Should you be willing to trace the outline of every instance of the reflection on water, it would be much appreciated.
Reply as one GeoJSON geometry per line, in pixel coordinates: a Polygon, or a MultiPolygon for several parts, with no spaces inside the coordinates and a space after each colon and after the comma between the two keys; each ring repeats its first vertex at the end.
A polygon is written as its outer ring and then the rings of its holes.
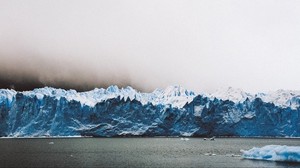
{"type": "Polygon", "coordinates": [[[300,139],[261,139],[239,138],[218,138],[214,141],[206,141],[201,138],[189,138],[189,140],[183,140],[180,138],[71,138],[67,139],[61,138],[55,139],[0,139],[0,167],[299,167],[300,163],[288,163],[265,161],[260,161],[240,159],[240,149],[249,149],[255,146],[259,147],[272,144],[277,145],[283,145],[300,146],[300,139]]]}

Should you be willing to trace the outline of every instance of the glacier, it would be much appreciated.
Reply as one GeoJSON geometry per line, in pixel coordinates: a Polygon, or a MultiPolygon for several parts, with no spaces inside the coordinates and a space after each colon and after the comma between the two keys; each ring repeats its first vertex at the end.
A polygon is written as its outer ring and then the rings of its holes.
{"type": "Polygon", "coordinates": [[[255,147],[249,150],[241,150],[242,153],[243,151],[242,157],[246,159],[266,160],[271,161],[276,161],[295,162],[300,162],[300,146],[290,146],[272,145],[268,145],[260,148],[256,147],[255,147]]]}
{"type": "Polygon", "coordinates": [[[131,87],[119,88],[116,86],[111,86],[107,88],[97,88],[93,90],[85,92],[78,92],[74,90],[67,90],[48,87],[40,88],[29,91],[20,92],[8,89],[0,89],[0,137],[6,137],[82,136],[106,137],[125,136],[182,136],[186,137],[195,136],[245,136],[249,137],[253,136],[300,137],[300,92],[280,90],[275,92],[252,94],[244,92],[240,89],[228,88],[222,91],[208,94],[198,94],[194,92],[177,85],[174,86],[170,86],[165,89],[157,89],[150,93],[143,93],[136,90],[131,87]]]}

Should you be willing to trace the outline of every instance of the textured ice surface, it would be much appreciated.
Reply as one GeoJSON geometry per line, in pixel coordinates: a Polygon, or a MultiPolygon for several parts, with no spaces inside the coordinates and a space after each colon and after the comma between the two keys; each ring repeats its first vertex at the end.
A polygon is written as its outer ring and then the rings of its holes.
{"type": "Polygon", "coordinates": [[[259,148],[255,147],[247,151],[243,151],[242,149],[243,154],[242,157],[246,159],[268,160],[271,161],[279,161],[296,162],[300,162],[300,146],[287,146],[273,145],[270,145],[259,148]]]}
{"type": "MultiPolygon", "coordinates": [[[[125,88],[119,88],[113,85],[105,89],[101,88],[99,89],[97,88],[93,90],[85,92],[78,92],[74,90],[54,89],[56,88],[47,87],[36,89],[29,91],[21,92],[25,95],[33,97],[35,96],[39,99],[43,99],[45,95],[46,96],[53,97],[59,99],[63,97],[70,101],[73,100],[80,102],[82,104],[90,106],[95,106],[96,103],[105,101],[106,100],[119,97],[125,99],[133,100],[134,99],[139,101],[143,104],[151,103],[156,105],[160,104],[165,105],[170,105],[174,107],[182,108],[186,103],[191,102],[196,95],[195,93],[177,85],[175,86],[170,86],[165,89],[157,89],[151,93],[141,93],[129,86],[125,88]]],[[[2,89],[0,93],[0,96],[5,97],[9,94],[11,95],[16,94],[16,92],[2,89]]]]}
{"type": "Polygon", "coordinates": [[[300,105],[300,91],[294,90],[282,90],[272,91],[265,93],[260,93],[254,94],[248,93],[244,91],[241,89],[237,89],[230,87],[226,88],[221,88],[214,92],[209,94],[207,94],[207,96],[213,98],[215,97],[219,99],[232,101],[236,103],[243,102],[248,99],[250,100],[254,100],[255,98],[259,98],[268,103],[272,103],[278,106],[286,108],[289,107],[293,109],[297,109],[300,105]]]}
{"type": "Polygon", "coordinates": [[[222,99],[218,99],[210,96],[196,94],[179,86],[171,86],[165,89],[158,89],[151,93],[141,93],[130,87],[122,88],[115,86],[111,86],[106,89],[96,89],[86,92],[77,92],[74,90],[67,90],[51,88],[47,87],[24,92],[17,92],[13,90],[0,89],[0,137],[9,137],[74,136],[99,136],[103,137],[122,136],[182,136],[186,137],[193,136],[263,136],[296,137],[300,137],[300,109],[295,105],[299,103],[297,93],[290,99],[291,93],[286,96],[282,99],[279,96],[278,100],[293,99],[293,104],[287,107],[264,101],[260,98],[256,97],[249,97],[249,94],[244,94],[241,90],[235,91],[231,87],[228,92],[223,93],[219,92],[219,96],[223,94],[233,94],[222,99]]]}

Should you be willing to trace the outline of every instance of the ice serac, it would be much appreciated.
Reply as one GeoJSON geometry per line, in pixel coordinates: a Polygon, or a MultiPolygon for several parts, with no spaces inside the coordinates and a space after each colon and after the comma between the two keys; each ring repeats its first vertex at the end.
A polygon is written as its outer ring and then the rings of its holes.
{"type": "Polygon", "coordinates": [[[66,90],[47,87],[24,92],[19,92],[4,89],[0,90],[0,137],[20,137],[31,136],[35,137],[46,136],[98,136],[102,137],[125,136],[261,136],[300,137],[300,111],[299,106],[296,106],[298,98],[295,93],[295,97],[288,97],[288,100],[294,100],[294,104],[279,105],[270,101],[266,101],[261,97],[257,96],[252,96],[241,91],[235,91],[231,88],[227,92],[214,96],[199,95],[180,86],[171,86],[164,89],[157,89],[151,93],[141,93],[130,87],[122,88],[115,86],[111,86],[106,89],[98,88],[85,92],[78,92],[74,90],[66,90]],[[223,96],[222,100],[219,95],[223,96]]]}

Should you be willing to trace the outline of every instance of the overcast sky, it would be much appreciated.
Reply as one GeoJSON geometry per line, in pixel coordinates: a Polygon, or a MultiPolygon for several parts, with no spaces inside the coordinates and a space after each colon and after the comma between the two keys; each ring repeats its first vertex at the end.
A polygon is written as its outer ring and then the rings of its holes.
{"type": "Polygon", "coordinates": [[[111,84],[122,86],[130,85],[142,91],[150,91],[158,87],[162,88],[169,85],[178,84],[195,91],[213,91],[220,87],[230,86],[243,89],[250,92],[284,89],[300,89],[300,0],[183,0],[151,0],[147,1],[137,0],[97,0],[93,1],[65,0],[56,1],[50,0],[28,0],[24,1],[6,0],[0,0],[0,81],[2,87],[14,87],[20,90],[47,85],[58,87],[81,89],[85,90],[95,87],[105,87],[111,84]]]}

